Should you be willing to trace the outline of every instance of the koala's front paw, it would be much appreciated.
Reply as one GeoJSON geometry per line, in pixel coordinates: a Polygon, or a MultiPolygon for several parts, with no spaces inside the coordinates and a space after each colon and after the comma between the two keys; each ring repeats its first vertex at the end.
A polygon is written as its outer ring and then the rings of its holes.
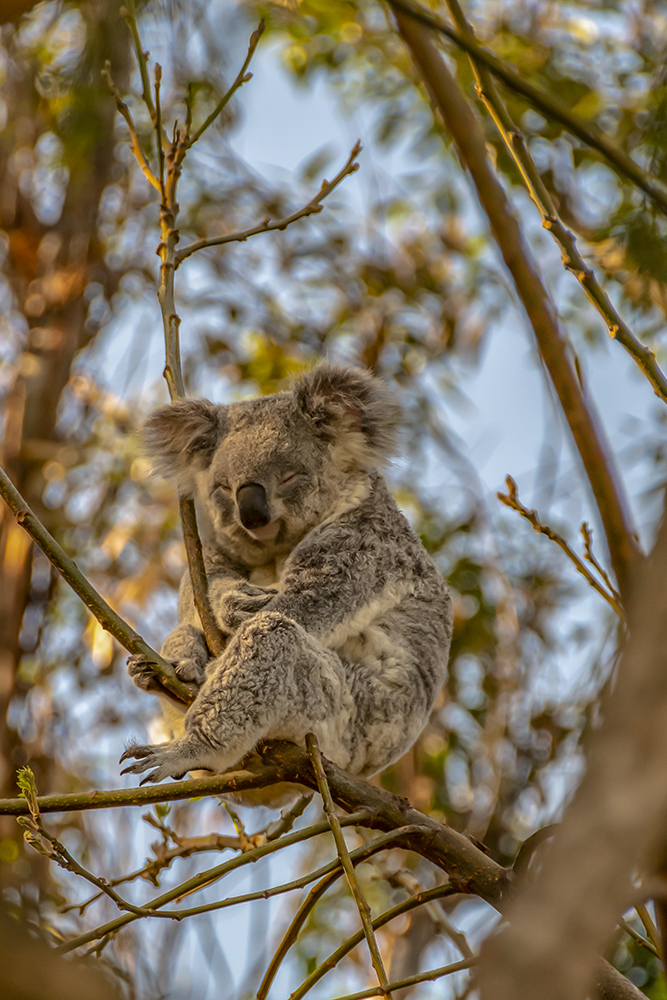
{"type": "Polygon", "coordinates": [[[229,633],[235,632],[241,625],[260,611],[265,610],[278,591],[274,588],[259,587],[248,583],[243,583],[224,594],[216,605],[215,612],[222,628],[229,633]]]}
{"type": "Polygon", "coordinates": [[[195,744],[186,737],[171,742],[155,745],[135,745],[130,747],[122,754],[119,763],[133,758],[138,761],[122,770],[121,774],[133,773],[137,774],[152,770],[141,780],[140,784],[161,782],[169,777],[180,779],[190,770],[212,770],[210,764],[203,758],[206,754],[206,748],[195,744]]]}
{"type": "Polygon", "coordinates": [[[127,665],[129,674],[136,686],[142,690],[153,693],[164,692],[164,689],[155,670],[155,663],[141,654],[132,654],[127,661],[127,665]]]}

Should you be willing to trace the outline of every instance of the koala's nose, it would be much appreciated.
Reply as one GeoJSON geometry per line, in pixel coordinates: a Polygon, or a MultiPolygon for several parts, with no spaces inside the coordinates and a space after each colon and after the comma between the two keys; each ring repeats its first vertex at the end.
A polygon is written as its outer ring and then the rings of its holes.
{"type": "Polygon", "coordinates": [[[248,483],[238,489],[236,496],[240,521],[245,528],[252,529],[266,526],[271,520],[271,516],[264,487],[256,483],[248,483]]]}

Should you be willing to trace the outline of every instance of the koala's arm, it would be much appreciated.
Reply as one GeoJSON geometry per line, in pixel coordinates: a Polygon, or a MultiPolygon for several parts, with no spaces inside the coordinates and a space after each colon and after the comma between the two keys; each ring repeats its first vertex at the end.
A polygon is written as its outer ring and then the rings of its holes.
{"type": "Polygon", "coordinates": [[[436,605],[448,600],[440,575],[395,504],[384,483],[380,481],[368,501],[334,521],[315,529],[295,549],[286,565],[279,594],[269,603],[268,608],[282,613],[296,622],[326,645],[338,645],[349,636],[357,634],[377,616],[388,612],[409,595],[436,605]]]}
{"type": "MultiPolygon", "coordinates": [[[[232,564],[222,563],[219,557],[213,567],[209,566],[208,582],[209,598],[212,609],[222,630],[227,636],[231,635],[242,622],[265,607],[275,594],[275,589],[257,587],[249,584],[238,568],[232,564]]],[[[162,656],[174,662],[178,676],[182,679],[203,683],[210,654],[195,604],[190,575],[186,570],[180,584],[178,605],[179,625],[170,632],[161,648],[162,656]]]]}

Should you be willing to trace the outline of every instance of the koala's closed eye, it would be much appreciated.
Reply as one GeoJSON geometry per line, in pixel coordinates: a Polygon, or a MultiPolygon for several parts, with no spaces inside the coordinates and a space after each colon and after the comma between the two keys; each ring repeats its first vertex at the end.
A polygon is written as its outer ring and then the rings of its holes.
{"type": "Polygon", "coordinates": [[[278,484],[279,488],[282,488],[294,485],[304,480],[304,474],[297,472],[292,472],[283,477],[278,484]]]}

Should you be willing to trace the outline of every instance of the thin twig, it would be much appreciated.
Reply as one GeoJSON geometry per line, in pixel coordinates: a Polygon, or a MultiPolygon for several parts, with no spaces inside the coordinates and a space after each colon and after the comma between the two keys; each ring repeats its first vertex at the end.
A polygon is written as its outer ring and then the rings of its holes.
{"type": "MultiPolygon", "coordinates": [[[[242,854],[208,870],[200,873],[170,889],[151,901],[145,910],[156,910],[181,897],[213,884],[223,878],[230,872],[247,865],[288,846],[308,840],[329,830],[329,823],[321,822],[242,854]]],[[[65,943],[57,949],[60,953],[68,953],[94,940],[101,939],[140,918],[132,913],[126,913],[65,943]]],[[[343,825],[354,825],[359,822],[359,815],[344,818],[343,825]]],[[[149,915],[143,912],[142,916],[149,915]]]]}
{"type": "Polygon", "coordinates": [[[598,572],[603,580],[609,591],[616,599],[621,604],[621,597],[617,589],[614,587],[608,574],[595,555],[592,549],[593,533],[587,522],[583,521],[580,530],[584,544],[584,558],[591,563],[598,572]]]}
{"type": "MultiPolygon", "coordinates": [[[[303,812],[313,797],[312,793],[300,797],[295,803],[284,811],[278,820],[273,821],[263,829],[245,837],[245,846],[238,837],[214,833],[203,836],[189,837],[178,836],[174,831],[168,831],[176,846],[170,849],[164,844],[152,845],[156,856],[141,868],[122,876],[109,880],[108,884],[114,887],[140,878],[148,880],[157,887],[159,873],[169,867],[174,860],[187,858],[196,854],[215,851],[234,850],[241,852],[249,850],[275,840],[290,832],[295,821],[303,812]]],[[[82,914],[86,908],[100,897],[99,892],[85,900],[59,908],[59,912],[64,913],[77,910],[82,914]]],[[[152,822],[153,816],[142,817],[152,822]]]]}
{"type": "Polygon", "coordinates": [[[528,509],[520,502],[516,483],[511,476],[506,476],[506,482],[508,493],[504,494],[500,492],[496,494],[501,503],[517,512],[531,524],[535,531],[545,536],[559,546],[591,587],[611,606],[621,619],[625,620],[624,611],[620,603],[618,594],[614,591],[610,592],[597,580],[565,539],[539,520],[537,513],[534,509],[528,509]]]}
{"type": "MultiPolygon", "coordinates": [[[[390,982],[389,988],[394,991],[405,989],[424,982],[435,980],[454,973],[472,968],[480,960],[476,957],[471,957],[458,962],[436,968],[423,973],[416,974],[403,980],[390,982]]],[[[335,1000],[359,1000],[378,995],[381,991],[376,987],[335,998],[335,1000]]]]}
{"type": "Polygon", "coordinates": [[[126,122],[129,130],[131,139],[130,148],[147,180],[160,193],[160,182],[153,172],[143,151],[136,127],[128,105],[123,101],[119,91],[112,78],[110,62],[107,60],[101,72],[115,99],[118,110],[126,122]]]}
{"type": "MultiPolygon", "coordinates": [[[[362,929],[344,942],[323,962],[319,965],[289,997],[288,1000],[299,1000],[328,972],[332,969],[365,938],[362,929]]],[[[373,929],[377,930],[391,921],[415,908],[426,904],[433,900],[456,894],[456,890],[452,885],[439,886],[410,897],[375,918],[372,923],[373,929]]]]}
{"type": "Polygon", "coordinates": [[[479,198],[534,332],[539,351],[552,381],[578,450],[600,513],[615,574],[622,594],[628,593],[632,569],[641,554],[628,503],[612,454],[591,400],[583,388],[569,343],[560,325],[552,300],[510,205],[504,188],[491,165],[481,124],[450,72],[427,30],[412,17],[396,12],[398,27],[465,166],[469,170],[479,198]]]}
{"type": "Polygon", "coordinates": [[[142,81],[142,97],[154,125],[156,121],[156,111],[152,97],[147,61],[148,53],[143,50],[139,34],[138,27],[135,0],[127,0],[127,7],[121,7],[119,12],[126,22],[131,34],[142,81]]]}
{"type": "Polygon", "coordinates": [[[617,170],[647,194],[663,213],[667,215],[667,191],[626,153],[614,144],[595,123],[582,118],[551,94],[529,83],[527,79],[497,57],[486,48],[463,36],[436,15],[410,0],[386,0],[395,13],[401,14],[445,37],[472,56],[512,90],[520,94],[532,105],[549,118],[558,121],[570,132],[609,161],[617,170]]]}
{"type": "Polygon", "coordinates": [[[188,147],[194,144],[216,119],[239,88],[252,78],[252,74],[246,72],[265,28],[264,20],[260,20],[259,25],[250,36],[247,54],[241,69],[236,78],[229,89],[219,102],[213,111],[187,142],[188,147]]]}
{"type": "Polygon", "coordinates": [[[314,733],[307,733],[306,738],[306,746],[310,756],[325,810],[336,845],[337,851],[351,891],[358,909],[372,962],[380,984],[382,994],[391,1000],[387,977],[383,962],[374,933],[370,908],[356,875],[335,809],[322,761],[317,738],[314,733]]]}
{"type": "MultiPolygon", "coordinates": [[[[277,972],[291,946],[296,942],[299,932],[318,901],[326,892],[344,873],[341,865],[337,864],[312,888],[300,906],[278,946],[270,962],[256,995],[256,1000],[265,1000],[277,972]]],[[[412,832],[419,831],[419,827],[413,825],[402,827],[359,848],[350,853],[350,860],[355,867],[391,845],[395,840],[412,832]]]]}
{"type": "Polygon", "coordinates": [[[176,264],[177,268],[186,259],[194,253],[205,248],[227,244],[233,242],[243,242],[253,236],[272,231],[282,231],[295,222],[314,214],[318,214],[322,209],[322,203],[342,181],[347,176],[357,171],[359,164],[355,161],[362,149],[361,143],[357,140],[346,163],[332,181],[323,181],[320,190],[305,206],[283,219],[273,221],[268,218],[255,226],[246,230],[211,238],[202,239],[195,241],[176,253],[176,264]]]}
{"type": "Polygon", "coordinates": [[[188,705],[192,701],[196,692],[195,685],[183,682],[176,677],[173,666],[159,655],[124,619],[120,617],[100,595],[45,527],[12,483],[4,470],[0,467],[0,494],[21,525],[88,608],[104,629],[117,639],[129,652],[149,659],[154,666],[162,685],[179,700],[188,705]]]}
{"type": "Polygon", "coordinates": [[[645,948],[657,957],[660,957],[660,953],[654,943],[641,935],[625,918],[620,918],[618,922],[620,927],[638,944],[645,948]]]}
{"type": "Polygon", "coordinates": [[[655,948],[660,958],[662,959],[662,945],[659,933],[655,923],[652,918],[645,903],[636,903],[635,909],[645,929],[649,939],[655,948]]]}
{"type": "MultiPolygon", "coordinates": [[[[434,925],[434,930],[447,936],[455,945],[464,959],[469,959],[474,957],[465,934],[457,929],[446,916],[444,909],[439,901],[435,901],[425,906],[434,925]]],[[[413,894],[424,891],[424,888],[410,872],[403,870],[392,872],[382,871],[380,865],[376,862],[377,867],[380,877],[391,885],[403,888],[413,894]]]]}
{"type": "MultiPolygon", "coordinates": [[[[575,235],[563,222],[559,215],[554,201],[533,161],[522,133],[513,120],[495,84],[491,72],[471,54],[470,59],[477,82],[478,93],[494,121],[509,153],[516,165],[534,203],[542,216],[544,228],[550,232],[561,249],[563,264],[579,281],[589,299],[605,321],[610,335],[626,349],[650,383],[658,397],[667,403],[667,378],[657,362],[656,355],[638,339],[617,311],[608,295],[579,251],[575,235]]],[[[474,32],[464,13],[458,0],[446,0],[451,13],[463,37],[476,44],[474,32]]]]}

